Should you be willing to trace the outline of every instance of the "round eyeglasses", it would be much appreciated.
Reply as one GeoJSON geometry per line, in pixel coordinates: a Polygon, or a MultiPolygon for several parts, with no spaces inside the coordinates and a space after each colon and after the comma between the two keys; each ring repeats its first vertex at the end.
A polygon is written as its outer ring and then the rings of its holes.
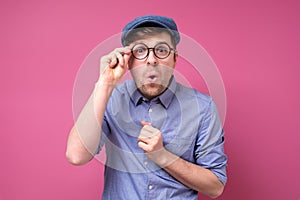
{"type": "Polygon", "coordinates": [[[139,44],[135,44],[131,50],[133,57],[139,60],[145,59],[145,58],[149,56],[150,50],[153,50],[154,55],[158,58],[161,59],[167,58],[170,55],[171,51],[175,51],[176,50],[172,48],[166,43],[160,43],[156,44],[153,48],[149,48],[149,47],[142,43],[137,43],[139,44]]]}

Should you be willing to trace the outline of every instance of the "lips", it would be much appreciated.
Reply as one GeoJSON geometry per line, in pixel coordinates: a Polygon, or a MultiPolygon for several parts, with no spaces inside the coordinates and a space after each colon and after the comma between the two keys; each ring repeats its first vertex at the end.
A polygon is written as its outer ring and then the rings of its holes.
{"type": "Polygon", "coordinates": [[[147,82],[154,83],[158,80],[158,73],[156,72],[151,72],[146,74],[146,78],[147,82]]]}

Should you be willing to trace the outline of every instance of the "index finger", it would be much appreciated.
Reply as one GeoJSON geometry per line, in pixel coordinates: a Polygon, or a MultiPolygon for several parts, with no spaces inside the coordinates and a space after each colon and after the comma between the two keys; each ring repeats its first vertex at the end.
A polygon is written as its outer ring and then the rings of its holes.
{"type": "Polygon", "coordinates": [[[116,48],[115,50],[115,54],[117,54],[117,57],[119,61],[119,63],[123,68],[123,66],[127,66],[127,64],[131,54],[131,49],[128,47],[123,47],[121,48],[116,48]]]}
{"type": "Polygon", "coordinates": [[[145,124],[141,130],[140,134],[138,138],[138,140],[143,140],[148,139],[154,137],[158,134],[159,134],[160,131],[152,126],[150,125],[152,124],[145,124]]]}

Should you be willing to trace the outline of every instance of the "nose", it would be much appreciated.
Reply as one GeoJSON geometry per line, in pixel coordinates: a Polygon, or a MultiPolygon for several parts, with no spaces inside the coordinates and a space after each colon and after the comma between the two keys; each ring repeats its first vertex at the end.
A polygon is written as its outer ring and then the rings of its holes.
{"type": "Polygon", "coordinates": [[[153,49],[149,49],[149,54],[147,58],[147,65],[153,65],[154,66],[158,64],[157,59],[158,59],[154,54],[153,49]]]}

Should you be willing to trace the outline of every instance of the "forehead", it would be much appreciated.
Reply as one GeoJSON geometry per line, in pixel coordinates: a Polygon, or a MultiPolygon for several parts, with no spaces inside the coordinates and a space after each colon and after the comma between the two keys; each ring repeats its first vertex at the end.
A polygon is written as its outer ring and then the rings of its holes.
{"type": "Polygon", "coordinates": [[[145,34],[137,37],[131,44],[132,45],[139,43],[143,43],[147,45],[148,46],[154,46],[159,43],[164,42],[172,46],[172,40],[170,34],[169,34],[166,32],[160,32],[162,33],[157,33],[145,34]]]}

